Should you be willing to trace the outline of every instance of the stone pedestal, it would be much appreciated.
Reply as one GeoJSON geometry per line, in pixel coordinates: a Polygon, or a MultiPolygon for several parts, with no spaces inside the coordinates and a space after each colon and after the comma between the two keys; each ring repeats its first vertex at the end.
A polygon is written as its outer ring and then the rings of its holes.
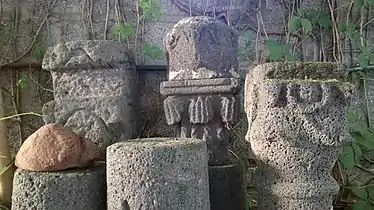
{"type": "Polygon", "coordinates": [[[230,209],[237,209],[244,210],[248,208],[248,204],[246,202],[246,188],[243,181],[245,176],[243,169],[239,163],[235,163],[235,164],[219,166],[209,166],[209,179],[210,193],[211,209],[223,209],[221,210],[230,209]]]}
{"type": "Polygon", "coordinates": [[[237,209],[246,206],[245,192],[241,190],[244,185],[244,179],[238,177],[238,172],[230,160],[229,148],[230,142],[229,133],[238,118],[239,104],[238,94],[240,89],[237,72],[238,68],[237,52],[238,40],[238,34],[235,30],[219,20],[203,16],[198,16],[181,19],[166,36],[165,41],[168,69],[168,81],[162,82],[160,86],[161,95],[167,96],[164,102],[164,107],[167,123],[177,128],[176,137],[187,138],[196,138],[205,140],[208,146],[210,172],[210,197],[212,210],[227,209],[237,209]],[[233,182],[228,178],[239,178],[233,182]]]}
{"type": "Polygon", "coordinates": [[[113,144],[107,148],[107,182],[108,192],[107,196],[108,210],[136,209],[140,210],[157,209],[167,210],[184,209],[210,210],[209,198],[208,160],[206,142],[196,139],[153,138],[148,139],[129,140],[113,144]]]}
{"type": "Polygon", "coordinates": [[[138,109],[137,78],[134,60],[129,52],[120,42],[100,40],[83,40],[57,44],[56,46],[49,48],[43,61],[43,68],[47,70],[51,71],[53,82],[55,100],[48,103],[43,107],[44,123],[57,123],[73,129],[73,131],[86,137],[99,144],[104,150],[109,145],[121,139],[127,139],[135,137],[137,131],[138,109]]]}
{"type": "Polygon", "coordinates": [[[75,210],[80,209],[101,210],[106,209],[106,195],[105,164],[97,164],[96,166],[85,169],[74,169],[56,172],[31,172],[19,169],[15,173],[13,183],[12,210],[40,209],[41,210],[75,210]]]}
{"type": "Polygon", "coordinates": [[[247,74],[245,88],[245,108],[248,118],[248,129],[247,138],[250,142],[252,151],[256,159],[257,167],[253,180],[257,193],[259,210],[289,210],[293,209],[304,210],[332,210],[333,200],[339,190],[339,186],[330,174],[331,170],[341,151],[343,146],[351,141],[346,124],[346,113],[348,108],[353,87],[345,81],[345,74],[337,65],[329,63],[296,63],[269,63],[258,66],[247,74]]]}

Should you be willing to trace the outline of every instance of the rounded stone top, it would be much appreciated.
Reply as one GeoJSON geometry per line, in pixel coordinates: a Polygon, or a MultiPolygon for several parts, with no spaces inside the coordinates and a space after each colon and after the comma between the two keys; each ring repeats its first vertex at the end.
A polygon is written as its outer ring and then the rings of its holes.
{"type": "Polygon", "coordinates": [[[166,55],[168,64],[168,73],[169,80],[203,79],[240,77],[237,72],[238,68],[237,52],[238,44],[238,32],[233,28],[229,26],[221,20],[206,16],[195,16],[181,19],[166,35],[165,40],[166,55]]]}
{"type": "Polygon", "coordinates": [[[48,48],[45,54],[42,65],[43,69],[53,71],[73,69],[85,69],[108,68],[117,68],[129,63],[134,63],[134,59],[131,52],[127,48],[125,45],[119,42],[106,40],[77,40],[79,41],[62,42],[52,47],[48,48]]]}

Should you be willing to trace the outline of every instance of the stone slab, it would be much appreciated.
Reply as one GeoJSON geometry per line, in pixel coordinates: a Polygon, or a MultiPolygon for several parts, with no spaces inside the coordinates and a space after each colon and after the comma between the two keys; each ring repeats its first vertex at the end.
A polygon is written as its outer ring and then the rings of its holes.
{"type": "Polygon", "coordinates": [[[206,142],[202,140],[196,139],[156,138],[147,139],[129,140],[114,144],[107,148],[107,179],[108,195],[107,193],[108,210],[121,210],[126,207],[130,209],[145,210],[152,209],[173,210],[177,209],[206,210],[210,210],[209,197],[208,156],[206,142]]]}
{"type": "Polygon", "coordinates": [[[138,110],[132,99],[128,97],[93,97],[89,98],[74,98],[50,101],[43,106],[43,118],[45,123],[56,123],[70,128],[75,132],[82,135],[96,143],[104,149],[111,144],[114,143],[120,139],[127,139],[134,138],[137,133],[137,126],[138,110]]]}
{"type": "Polygon", "coordinates": [[[64,171],[52,172],[31,172],[19,169],[15,172],[13,184],[12,206],[12,210],[75,210],[79,209],[100,210],[106,209],[106,203],[105,198],[106,194],[105,179],[105,164],[100,163],[91,168],[81,169],[73,169],[64,171]]]}

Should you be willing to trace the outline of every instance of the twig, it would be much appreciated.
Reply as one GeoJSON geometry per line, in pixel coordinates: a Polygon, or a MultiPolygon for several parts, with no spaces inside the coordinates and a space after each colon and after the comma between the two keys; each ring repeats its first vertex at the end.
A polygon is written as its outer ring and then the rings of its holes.
{"type": "Polygon", "coordinates": [[[7,66],[15,63],[22,59],[25,56],[32,50],[32,46],[33,47],[44,24],[47,20],[48,16],[49,18],[50,13],[47,13],[47,14],[40,25],[36,32],[36,33],[33,38],[31,42],[25,51],[21,55],[9,62],[1,65],[0,68],[4,68],[2,67],[7,66]]]}
{"type": "Polygon", "coordinates": [[[104,30],[104,40],[107,40],[108,26],[109,17],[110,7],[110,0],[106,0],[106,16],[104,30]]]}
{"type": "Polygon", "coordinates": [[[0,121],[6,120],[17,117],[22,116],[32,115],[33,116],[43,117],[43,115],[33,112],[28,112],[26,113],[22,113],[18,114],[5,117],[1,118],[0,117],[0,121]]]}

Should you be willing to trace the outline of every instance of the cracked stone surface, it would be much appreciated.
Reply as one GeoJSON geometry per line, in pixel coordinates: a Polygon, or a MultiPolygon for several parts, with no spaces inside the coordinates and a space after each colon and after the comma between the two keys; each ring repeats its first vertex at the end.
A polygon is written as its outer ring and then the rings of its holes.
{"type": "Polygon", "coordinates": [[[351,138],[347,131],[346,114],[352,94],[353,86],[344,80],[345,76],[344,72],[339,69],[337,65],[328,63],[269,63],[255,67],[247,74],[245,88],[245,109],[248,119],[248,132],[246,138],[250,143],[252,152],[256,158],[257,169],[253,179],[258,195],[259,210],[271,209],[304,210],[331,210],[334,198],[338,192],[339,186],[330,174],[331,170],[341,151],[343,146],[351,142],[351,138]]]}
{"type": "Polygon", "coordinates": [[[154,209],[174,210],[175,209],[191,209],[210,210],[209,193],[208,159],[206,142],[198,139],[154,138],[150,139],[141,139],[125,141],[114,144],[108,147],[107,152],[107,174],[108,200],[108,210],[122,210],[123,208],[143,210],[154,209]]]}

